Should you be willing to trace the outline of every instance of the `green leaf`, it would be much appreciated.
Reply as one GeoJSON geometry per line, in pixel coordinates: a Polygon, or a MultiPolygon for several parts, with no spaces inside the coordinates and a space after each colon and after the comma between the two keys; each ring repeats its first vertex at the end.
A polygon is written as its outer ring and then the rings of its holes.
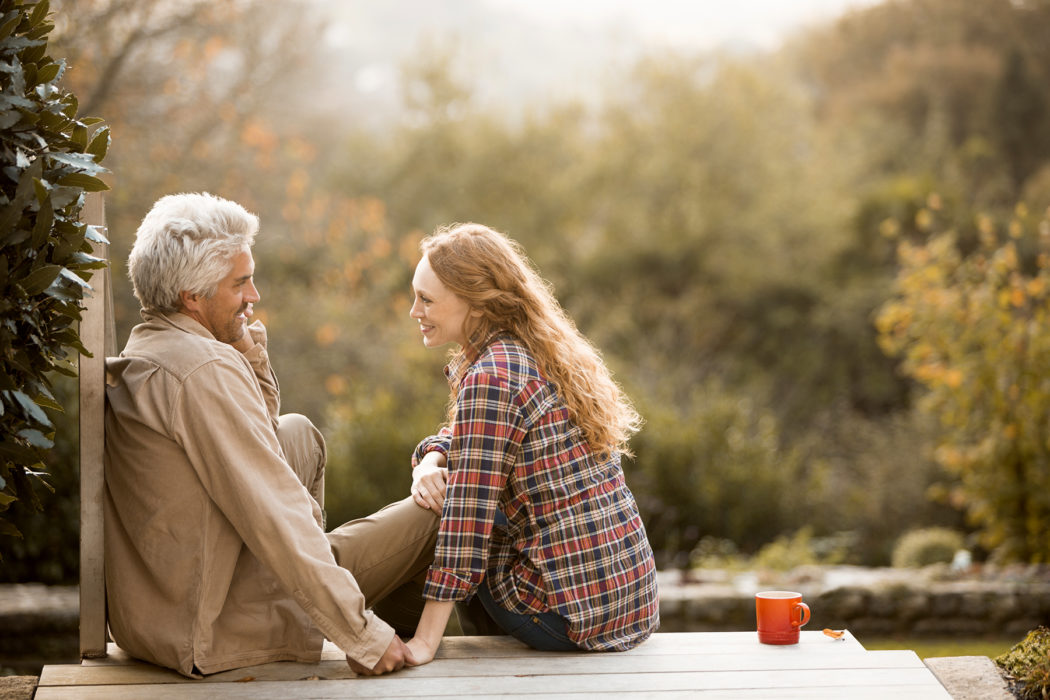
{"type": "MultiPolygon", "coordinates": [[[[17,497],[0,491],[0,506],[5,507],[11,503],[17,500],[17,497]]],[[[5,482],[1,477],[0,480],[0,489],[5,482]]]]}
{"type": "Polygon", "coordinates": [[[111,189],[103,181],[95,177],[81,173],[73,173],[64,176],[58,180],[59,184],[74,187],[78,187],[88,192],[105,191],[111,189]]]}
{"type": "Polygon", "coordinates": [[[0,518],[0,535],[7,536],[13,536],[21,539],[23,537],[21,532],[11,523],[4,519],[0,518]]]}
{"type": "Polygon", "coordinates": [[[44,37],[52,31],[55,25],[52,23],[46,22],[27,32],[26,36],[31,39],[39,39],[44,37]]]}
{"type": "Polygon", "coordinates": [[[35,452],[30,448],[24,445],[18,443],[13,440],[9,439],[0,442],[0,457],[9,461],[16,465],[22,465],[27,464],[37,459],[35,452]]]}
{"type": "Polygon", "coordinates": [[[21,14],[16,9],[4,15],[3,24],[0,24],[0,40],[5,39],[11,35],[11,34],[21,21],[21,14]]]}
{"type": "Polygon", "coordinates": [[[74,125],[70,141],[76,146],[78,151],[83,152],[87,149],[88,143],[88,134],[87,127],[79,123],[74,125]]]}
{"type": "Polygon", "coordinates": [[[24,64],[34,64],[40,61],[44,56],[46,52],[47,44],[46,40],[27,40],[30,46],[21,52],[20,57],[24,64]]]}
{"type": "MultiPolygon", "coordinates": [[[[95,174],[108,171],[96,162],[93,156],[81,152],[67,153],[62,153],[54,152],[47,154],[51,159],[60,163],[72,166],[89,174],[95,174]]],[[[78,125],[74,129],[74,140],[81,149],[86,149],[87,145],[87,133],[86,128],[78,125]]]]}
{"type": "MultiPolygon", "coordinates": [[[[91,289],[90,284],[74,273],[64,267],[59,273],[60,277],[81,287],[87,289],[91,289]]],[[[84,255],[79,253],[76,255],[84,255]]]]}
{"type": "Polygon", "coordinates": [[[21,391],[16,390],[8,393],[19,403],[25,411],[25,413],[39,424],[48,426],[52,425],[50,420],[46,414],[31,398],[21,391]]]}
{"type": "Polygon", "coordinates": [[[96,243],[108,244],[109,242],[102,232],[106,229],[103,227],[92,225],[87,225],[86,230],[85,237],[89,240],[96,243]]]}
{"type": "Polygon", "coordinates": [[[17,433],[18,437],[21,437],[34,446],[43,449],[51,449],[54,445],[53,441],[49,439],[39,430],[26,428],[17,433]]]}
{"type": "Polygon", "coordinates": [[[57,265],[45,265],[30,273],[20,282],[20,286],[30,297],[42,292],[50,286],[60,274],[63,268],[57,265]]]}
{"type": "MultiPolygon", "coordinates": [[[[77,377],[77,369],[70,361],[62,359],[64,360],[56,360],[53,362],[52,369],[57,372],[66,376],[73,377],[77,377]]],[[[86,356],[93,357],[93,355],[87,352],[86,356]]]]}
{"type": "Polygon", "coordinates": [[[95,156],[96,162],[100,162],[106,157],[110,143],[110,131],[109,127],[103,127],[97,131],[87,148],[87,153],[95,156]]]}
{"type": "Polygon", "coordinates": [[[36,78],[36,83],[49,83],[55,80],[59,75],[63,67],[61,63],[51,63],[39,69],[36,78]]]}
{"type": "Polygon", "coordinates": [[[51,232],[52,226],[54,222],[54,212],[50,204],[49,200],[45,198],[41,205],[40,210],[37,215],[32,238],[34,247],[39,248],[46,243],[51,232]]]}
{"type": "Polygon", "coordinates": [[[49,0],[40,0],[36,5],[29,17],[30,24],[34,27],[42,22],[48,14],[50,5],[49,0]]]}
{"type": "Polygon", "coordinates": [[[11,128],[21,120],[22,114],[17,109],[11,108],[0,111],[0,130],[5,130],[11,128]]]}

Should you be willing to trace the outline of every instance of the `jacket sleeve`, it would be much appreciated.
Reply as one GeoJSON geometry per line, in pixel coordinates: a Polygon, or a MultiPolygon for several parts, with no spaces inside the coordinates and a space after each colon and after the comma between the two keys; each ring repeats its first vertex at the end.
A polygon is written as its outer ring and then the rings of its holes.
{"type": "Polygon", "coordinates": [[[256,345],[243,355],[248,361],[258,382],[273,429],[277,429],[280,412],[280,392],[278,380],[270,364],[267,345],[268,338],[265,326],[259,320],[247,327],[256,345]]]}
{"type": "Polygon", "coordinates": [[[326,637],[339,646],[347,655],[367,667],[374,666],[395,636],[392,628],[366,608],[364,597],[351,573],[336,564],[327,537],[314,519],[312,499],[285,460],[271,424],[267,401],[250,361],[231,348],[232,355],[204,365],[187,378],[174,408],[172,434],[180,442],[208,494],[236,530],[252,553],[274,573],[288,594],[296,600],[326,637]]]}

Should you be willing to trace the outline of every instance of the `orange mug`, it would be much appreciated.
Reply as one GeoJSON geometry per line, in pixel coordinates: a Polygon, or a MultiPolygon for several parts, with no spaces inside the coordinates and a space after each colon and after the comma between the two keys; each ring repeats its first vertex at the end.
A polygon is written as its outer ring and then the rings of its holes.
{"type": "Polygon", "coordinates": [[[803,603],[801,593],[786,591],[763,591],[755,595],[758,638],[761,643],[781,645],[794,644],[799,641],[799,628],[805,625],[810,619],[810,610],[807,604],[803,603]]]}

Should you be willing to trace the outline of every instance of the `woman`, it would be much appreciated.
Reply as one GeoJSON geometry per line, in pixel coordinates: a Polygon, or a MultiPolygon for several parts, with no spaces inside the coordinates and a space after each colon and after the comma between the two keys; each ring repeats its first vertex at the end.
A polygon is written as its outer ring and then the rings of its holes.
{"type": "Polygon", "coordinates": [[[659,625],[654,559],[634,499],[625,482],[619,459],[641,420],[610,375],[596,350],[578,331],[516,243],[496,231],[473,223],[440,230],[425,240],[413,281],[414,300],[410,315],[419,322],[425,346],[458,345],[445,372],[452,388],[446,426],[420,443],[413,456],[413,497],[419,505],[441,513],[438,542],[424,591],[426,606],[410,647],[418,664],[432,660],[454,605],[475,595],[501,630],[540,650],[626,650],[645,640],[659,625]]]}

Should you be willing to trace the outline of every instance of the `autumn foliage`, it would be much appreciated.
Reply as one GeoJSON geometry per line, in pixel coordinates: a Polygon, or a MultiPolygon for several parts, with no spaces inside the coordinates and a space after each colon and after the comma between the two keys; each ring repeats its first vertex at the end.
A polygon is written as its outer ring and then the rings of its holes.
{"type": "Polygon", "coordinates": [[[955,229],[937,230],[936,212],[924,211],[925,227],[933,230],[927,243],[900,242],[895,298],[884,305],[877,318],[881,346],[902,358],[902,370],[925,388],[917,406],[938,420],[935,460],[956,478],[934,490],[936,494],[965,509],[974,525],[980,526],[983,544],[1006,560],[1050,562],[1050,428],[1050,219],[1033,215],[1021,204],[1007,220],[998,222],[983,214],[975,219],[976,242],[964,248],[955,229]]]}

